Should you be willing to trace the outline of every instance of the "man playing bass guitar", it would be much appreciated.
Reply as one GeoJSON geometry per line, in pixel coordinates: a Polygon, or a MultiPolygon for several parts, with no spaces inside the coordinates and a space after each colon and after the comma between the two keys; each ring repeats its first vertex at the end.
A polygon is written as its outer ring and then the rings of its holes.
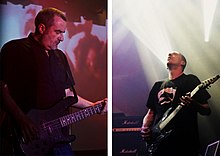
{"type": "Polygon", "coordinates": [[[1,136],[1,146],[0,155],[59,155],[75,155],[69,143],[75,139],[69,135],[69,130],[67,125],[96,113],[106,113],[107,109],[107,102],[106,98],[94,102],[86,100],[78,95],[75,86],[75,82],[65,53],[58,48],[59,43],[63,41],[67,26],[67,20],[65,13],[55,8],[44,8],[39,12],[35,18],[35,32],[30,33],[27,37],[20,39],[12,40],[5,43],[1,49],[0,58],[0,80],[2,81],[1,90],[4,94],[1,98],[1,108],[12,119],[1,127],[1,135],[9,142],[11,149],[6,150],[3,146],[1,136]],[[69,106],[84,110],[76,114],[67,115],[69,106]],[[100,103],[104,104],[102,108],[97,107],[100,103]],[[15,132],[12,130],[19,129],[15,132]]]}
{"type": "Polygon", "coordinates": [[[199,137],[198,128],[197,113],[200,113],[202,115],[210,115],[211,111],[207,101],[211,97],[209,93],[204,89],[198,91],[193,98],[190,96],[190,92],[199,84],[201,83],[199,79],[195,75],[191,74],[185,74],[184,71],[187,62],[185,57],[179,52],[174,51],[169,53],[167,61],[167,68],[169,72],[169,78],[163,81],[159,81],[155,83],[151,90],[148,98],[147,105],[148,110],[143,120],[141,131],[142,138],[148,143],[150,143],[154,137],[152,133],[152,129],[164,116],[165,112],[169,109],[174,109],[180,104],[185,106],[171,121],[164,129],[168,132],[161,135],[166,139],[158,139],[160,143],[159,143],[157,147],[153,147],[157,150],[152,149],[148,150],[149,155],[158,156],[199,156],[199,137]],[[170,134],[170,129],[172,131],[170,134]]]}

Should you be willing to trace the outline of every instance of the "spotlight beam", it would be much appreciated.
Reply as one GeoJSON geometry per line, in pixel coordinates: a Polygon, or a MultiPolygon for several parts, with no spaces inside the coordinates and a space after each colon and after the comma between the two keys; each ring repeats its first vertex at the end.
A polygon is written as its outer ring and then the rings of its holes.
{"type": "Polygon", "coordinates": [[[218,0],[203,0],[203,6],[204,22],[204,38],[205,42],[208,42],[209,40],[211,27],[213,22],[215,12],[218,0]]]}

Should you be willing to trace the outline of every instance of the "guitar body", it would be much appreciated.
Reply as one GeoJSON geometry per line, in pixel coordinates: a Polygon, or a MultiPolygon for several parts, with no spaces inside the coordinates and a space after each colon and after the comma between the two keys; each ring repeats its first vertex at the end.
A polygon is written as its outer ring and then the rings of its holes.
{"type": "Polygon", "coordinates": [[[148,140],[146,142],[147,156],[151,156],[155,152],[162,141],[163,140],[167,137],[169,136],[172,131],[173,130],[166,131],[165,129],[161,129],[160,126],[160,125],[167,117],[173,109],[171,106],[164,114],[162,118],[151,130],[151,138],[148,140]]]}
{"type": "Polygon", "coordinates": [[[168,131],[154,132],[152,132],[152,138],[150,140],[146,141],[146,144],[147,156],[149,156],[153,155],[159,146],[162,141],[169,136],[172,131],[172,130],[168,131]]]}
{"type": "Polygon", "coordinates": [[[49,151],[51,151],[54,146],[59,143],[64,142],[71,142],[75,140],[75,136],[71,136],[65,135],[62,133],[61,129],[57,129],[50,132],[45,133],[41,133],[38,139],[34,140],[33,141],[26,144],[22,143],[20,145],[22,149],[22,150],[27,156],[31,156],[35,155],[35,156],[39,155],[40,156],[47,155],[49,151]]]}
{"type": "MultiPolygon", "coordinates": [[[[39,156],[47,155],[50,150],[57,144],[62,143],[67,143],[71,142],[75,140],[75,136],[71,135],[68,135],[68,128],[64,128],[67,126],[75,122],[77,122],[98,113],[101,113],[101,110],[103,110],[105,102],[99,102],[101,103],[95,105],[70,114],[68,112],[68,107],[77,102],[77,98],[72,97],[70,96],[59,102],[59,103],[48,109],[42,110],[34,109],[28,112],[27,116],[29,117],[38,128],[39,130],[38,134],[39,134],[37,139],[32,140],[31,142],[25,143],[22,142],[22,137],[18,138],[21,147],[26,156],[41,155],[39,156]]],[[[19,133],[18,136],[20,136],[19,133]]]]}
{"type": "Polygon", "coordinates": [[[20,145],[23,151],[26,155],[32,155],[30,156],[37,155],[46,155],[57,143],[64,142],[71,142],[75,140],[75,136],[71,136],[67,134],[64,133],[63,130],[61,123],[57,118],[68,113],[67,111],[69,106],[71,106],[74,102],[74,97],[68,97],[49,109],[45,110],[32,109],[32,110],[28,112],[27,116],[35,123],[39,130],[39,134],[38,139],[36,139],[32,141],[27,143],[23,143],[21,142],[22,138],[19,139],[21,143],[20,145]]]}

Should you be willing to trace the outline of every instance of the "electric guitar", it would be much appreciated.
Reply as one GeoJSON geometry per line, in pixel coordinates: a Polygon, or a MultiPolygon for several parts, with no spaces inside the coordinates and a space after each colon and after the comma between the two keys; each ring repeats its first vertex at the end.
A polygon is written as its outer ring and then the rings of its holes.
{"type": "MultiPolygon", "coordinates": [[[[173,130],[166,131],[164,130],[165,126],[169,123],[184,106],[180,104],[173,110],[173,109],[171,106],[164,114],[162,118],[151,130],[152,134],[150,140],[146,141],[146,143],[147,155],[150,156],[156,151],[162,140],[169,136],[172,131],[173,130]]],[[[216,81],[220,78],[220,76],[218,75],[217,75],[213,77],[208,79],[201,82],[201,84],[197,85],[195,89],[190,93],[190,97],[193,97],[200,89],[204,89],[207,88],[216,81]]]]}
{"type": "Polygon", "coordinates": [[[57,104],[49,109],[45,110],[32,109],[32,110],[28,112],[27,116],[36,124],[39,130],[39,134],[38,138],[31,141],[32,142],[25,143],[21,142],[22,138],[19,138],[19,140],[21,148],[25,154],[26,155],[31,155],[29,156],[37,155],[41,155],[39,156],[45,155],[58,143],[65,142],[69,143],[75,140],[75,136],[73,135],[65,135],[62,131],[62,127],[64,127],[76,122],[82,120],[95,114],[100,113],[104,107],[104,103],[102,102],[94,106],[89,107],[79,111],[69,114],[66,113],[67,108],[73,104],[74,97],[66,97],[65,99],[61,101],[57,104]],[[64,115],[66,116],[61,116],[64,115]]]}

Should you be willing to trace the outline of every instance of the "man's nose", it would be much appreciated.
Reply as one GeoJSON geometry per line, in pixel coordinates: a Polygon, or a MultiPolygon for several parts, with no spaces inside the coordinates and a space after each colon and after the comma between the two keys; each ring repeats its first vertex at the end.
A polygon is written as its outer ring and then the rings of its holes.
{"type": "Polygon", "coordinates": [[[61,33],[58,39],[61,41],[65,40],[64,39],[64,35],[62,34],[61,33]]]}

